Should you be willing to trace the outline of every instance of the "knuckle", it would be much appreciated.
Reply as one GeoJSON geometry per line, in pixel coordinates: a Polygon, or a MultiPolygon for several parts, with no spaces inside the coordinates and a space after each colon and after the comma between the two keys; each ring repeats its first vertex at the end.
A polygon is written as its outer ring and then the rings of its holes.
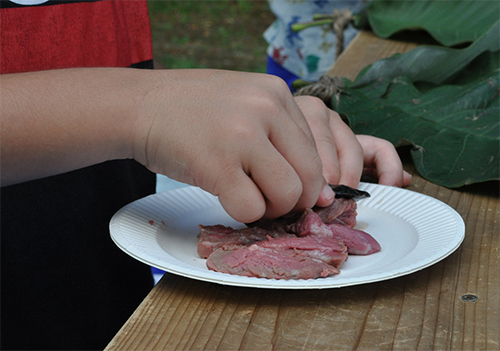
{"type": "Polygon", "coordinates": [[[392,143],[385,139],[380,139],[380,143],[383,148],[390,150],[395,149],[394,145],[392,143]]]}
{"type": "Polygon", "coordinates": [[[324,109],[326,106],[323,101],[319,98],[315,96],[303,96],[304,100],[304,103],[314,108],[320,109],[324,109]]]}
{"type": "Polygon", "coordinates": [[[329,114],[325,112],[334,112],[330,110],[329,110],[321,99],[317,97],[313,96],[300,96],[295,98],[300,107],[316,113],[321,112],[320,114],[324,119],[328,118],[329,114]]]}
{"type": "Polygon", "coordinates": [[[279,99],[276,95],[269,91],[265,89],[258,89],[254,87],[247,91],[245,100],[246,108],[252,111],[254,118],[258,116],[266,116],[275,114],[282,110],[282,104],[279,99]]]}
{"type": "Polygon", "coordinates": [[[289,94],[290,94],[290,92],[288,87],[285,81],[281,78],[277,76],[273,75],[266,75],[266,85],[267,85],[276,91],[285,92],[289,94]]]}

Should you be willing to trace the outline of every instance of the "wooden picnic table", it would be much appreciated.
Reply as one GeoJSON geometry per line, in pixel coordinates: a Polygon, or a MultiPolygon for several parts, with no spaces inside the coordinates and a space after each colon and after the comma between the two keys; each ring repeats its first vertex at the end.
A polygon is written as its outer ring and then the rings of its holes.
{"type": "MultiPolygon", "coordinates": [[[[287,290],[234,287],[199,281],[166,273],[110,343],[105,350],[380,350],[499,350],[500,316],[500,211],[498,182],[488,182],[453,190],[428,182],[418,175],[406,156],[402,155],[406,170],[413,174],[413,181],[407,189],[434,197],[454,208],[464,219],[466,226],[465,238],[461,246],[447,258],[425,269],[409,275],[385,281],[341,288],[313,290],[287,290]]],[[[417,45],[416,41],[379,39],[369,32],[360,32],[338,59],[329,74],[353,79],[359,71],[367,65],[395,53],[408,51],[417,45]]]]}

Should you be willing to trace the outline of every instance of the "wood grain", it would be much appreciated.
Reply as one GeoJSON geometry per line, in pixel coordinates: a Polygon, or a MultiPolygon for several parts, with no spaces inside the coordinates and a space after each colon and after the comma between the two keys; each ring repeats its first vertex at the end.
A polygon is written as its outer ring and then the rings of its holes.
{"type": "MultiPolygon", "coordinates": [[[[313,290],[273,290],[233,287],[201,282],[169,274],[165,275],[110,343],[105,350],[354,350],[499,350],[500,312],[500,207],[498,182],[483,183],[456,190],[447,189],[428,182],[418,175],[402,150],[406,169],[414,175],[410,189],[436,198],[450,205],[463,217],[466,223],[466,235],[462,246],[446,259],[430,267],[410,275],[382,282],[337,289],[313,290]],[[464,301],[461,297],[467,294],[478,296],[475,302],[464,301]]],[[[363,32],[355,38],[329,73],[353,79],[362,68],[380,58],[415,47],[416,43],[376,39],[371,33],[363,32]]]]}
{"type": "Polygon", "coordinates": [[[337,76],[353,80],[362,69],[382,58],[385,58],[397,53],[404,53],[416,47],[419,42],[411,41],[406,41],[383,39],[377,37],[372,32],[364,31],[356,36],[346,50],[338,57],[336,62],[327,73],[331,77],[337,76]]]}

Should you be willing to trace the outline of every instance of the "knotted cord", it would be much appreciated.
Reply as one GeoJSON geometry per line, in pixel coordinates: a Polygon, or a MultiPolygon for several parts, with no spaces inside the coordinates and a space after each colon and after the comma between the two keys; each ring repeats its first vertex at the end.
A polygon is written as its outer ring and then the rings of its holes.
{"type": "Polygon", "coordinates": [[[345,30],[351,22],[353,18],[352,12],[348,9],[340,10],[337,9],[333,11],[332,16],[333,21],[332,24],[332,30],[336,36],[336,58],[338,58],[344,49],[344,32],[345,30]]]}
{"type": "Polygon", "coordinates": [[[322,75],[318,81],[311,84],[305,86],[299,89],[295,92],[294,96],[301,96],[306,95],[315,96],[321,99],[327,106],[331,106],[331,101],[334,95],[340,92],[340,90],[343,86],[343,82],[342,78],[338,77],[331,77],[327,75],[322,75]]]}

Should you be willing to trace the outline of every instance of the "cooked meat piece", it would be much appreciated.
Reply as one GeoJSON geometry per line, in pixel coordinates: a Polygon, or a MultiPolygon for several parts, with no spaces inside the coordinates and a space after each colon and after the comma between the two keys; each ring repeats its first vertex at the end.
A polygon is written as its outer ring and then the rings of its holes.
{"type": "MultiPolygon", "coordinates": [[[[312,211],[316,212],[325,223],[335,223],[344,224],[353,227],[356,225],[357,207],[355,200],[351,199],[335,198],[334,202],[329,207],[319,207],[315,206],[312,211]]],[[[297,233],[302,220],[308,211],[304,213],[289,214],[273,220],[268,219],[264,219],[248,224],[249,227],[257,227],[276,232],[297,233]]]]}
{"type": "Polygon", "coordinates": [[[320,260],[301,255],[297,253],[292,249],[279,251],[254,244],[246,247],[226,251],[223,247],[216,250],[207,258],[207,267],[212,270],[219,272],[251,277],[279,279],[313,279],[321,277],[326,277],[340,273],[338,269],[320,260]]]}
{"type": "Polygon", "coordinates": [[[249,245],[259,241],[265,240],[269,237],[273,238],[280,236],[294,236],[289,234],[266,230],[257,227],[237,229],[221,225],[217,225],[207,226],[199,225],[200,231],[198,245],[198,253],[202,258],[206,258],[215,250],[225,245],[228,246],[249,245]]]}
{"type": "Polygon", "coordinates": [[[316,237],[311,236],[302,238],[298,237],[282,238],[284,237],[269,240],[261,241],[254,245],[279,251],[288,250],[293,250],[300,255],[321,260],[326,263],[338,268],[346,261],[348,252],[346,246],[338,240],[330,237],[316,237]]]}
{"type": "Polygon", "coordinates": [[[377,252],[381,250],[380,244],[370,235],[363,231],[358,230],[342,224],[325,224],[317,213],[311,211],[307,211],[298,229],[298,234],[301,236],[310,236],[329,237],[340,240],[347,246],[349,254],[362,255],[368,255],[377,252]]]}
{"type": "Polygon", "coordinates": [[[293,213],[274,219],[261,219],[257,221],[251,223],[247,223],[247,226],[252,227],[257,227],[271,231],[283,233],[293,233],[293,226],[290,230],[290,226],[292,226],[299,220],[302,214],[300,213],[293,213]]]}
{"type": "Polygon", "coordinates": [[[332,237],[331,231],[329,228],[323,221],[319,215],[311,210],[306,210],[303,215],[300,221],[296,230],[297,235],[301,237],[311,236],[320,237],[332,237]]]}
{"type": "Polygon", "coordinates": [[[339,220],[343,223],[352,227],[354,227],[356,223],[357,207],[355,200],[351,199],[336,198],[334,202],[330,206],[322,208],[320,207],[314,207],[312,211],[316,212],[324,223],[333,223],[337,220],[339,220]]]}
{"type": "MultiPolygon", "coordinates": [[[[200,239],[198,243],[198,252],[201,257],[207,258],[207,267],[212,270],[224,273],[254,277],[281,279],[311,279],[339,274],[339,269],[346,260],[349,254],[366,255],[382,250],[379,244],[370,234],[353,228],[356,224],[357,204],[352,198],[336,198],[332,205],[325,208],[316,207],[306,210],[302,213],[295,213],[272,220],[260,220],[247,225],[250,227],[236,230],[222,225],[206,226],[200,225],[200,239]]],[[[356,197],[369,195],[356,193],[356,197]]]]}
{"type": "Polygon", "coordinates": [[[345,211],[332,220],[324,220],[324,222],[330,224],[330,223],[334,223],[346,225],[352,228],[357,224],[357,203],[352,200],[346,203],[347,207],[343,210],[345,211]]]}
{"type": "Polygon", "coordinates": [[[342,240],[348,249],[348,254],[359,255],[369,255],[381,251],[381,247],[377,240],[375,239],[369,234],[363,231],[348,227],[348,226],[337,224],[326,224],[331,230],[334,238],[342,240]]]}

